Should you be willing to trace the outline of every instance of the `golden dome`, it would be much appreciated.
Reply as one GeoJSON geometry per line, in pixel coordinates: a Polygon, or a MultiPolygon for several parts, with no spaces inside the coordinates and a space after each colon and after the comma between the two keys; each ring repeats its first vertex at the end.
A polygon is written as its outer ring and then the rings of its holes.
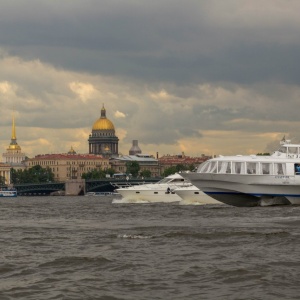
{"type": "Polygon", "coordinates": [[[113,124],[109,119],[105,119],[99,118],[93,125],[93,126],[92,130],[113,130],[115,129],[113,124]]]}
{"type": "Polygon", "coordinates": [[[101,117],[97,120],[95,121],[93,125],[92,130],[115,130],[115,128],[113,124],[110,120],[106,118],[106,111],[104,107],[104,105],[101,110],[101,117]]]}
{"type": "Polygon", "coordinates": [[[8,149],[6,150],[21,150],[21,147],[17,144],[10,144],[8,149]]]}
{"type": "Polygon", "coordinates": [[[69,149],[68,154],[76,154],[76,152],[71,145],[70,151],[69,149]]]}

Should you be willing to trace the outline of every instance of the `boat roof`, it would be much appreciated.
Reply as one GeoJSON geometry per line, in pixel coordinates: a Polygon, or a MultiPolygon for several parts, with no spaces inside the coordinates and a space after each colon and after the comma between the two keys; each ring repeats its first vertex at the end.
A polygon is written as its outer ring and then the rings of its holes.
{"type": "Polygon", "coordinates": [[[287,162],[291,162],[293,159],[298,162],[300,158],[300,144],[292,144],[291,145],[290,140],[285,140],[280,142],[280,148],[276,151],[275,151],[270,155],[243,155],[227,156],[223,156],[221,155],[217,157],[210,160],[211,161],[233,161],[242,162],[246,161],[249,162],[253,161],[268,162],[276,161],[287,162]],[[297,149],[297,151],[294,150],[297,149]]]}
{"type": "Polygon", "coordinates": [[[165,178],[168,178],[172,179],[177,178],[183,178],[179,173],[175,173],[175,174],[170,175],[165,178]]]}

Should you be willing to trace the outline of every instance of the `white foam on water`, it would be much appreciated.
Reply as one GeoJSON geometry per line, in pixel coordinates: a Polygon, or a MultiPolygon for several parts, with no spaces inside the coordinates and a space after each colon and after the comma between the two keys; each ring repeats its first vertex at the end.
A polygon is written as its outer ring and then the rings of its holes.
{"type": "Polygon", "coordinates": [[[153,237],[151,236],[137,235],[125,234],[121,234],[117,236],[118,238],[131,239],[149,239],[153,237]]]}
{"type": "Polygon", "coordinates": [[[123,198],[121,199],[114,199],[112,200],[112,204],[122,204],[131,203],[135,204],[134,203],[140,204],[151,203],[148,201],[143,200],[131,199],[123,198]]]}
{"type": "Polygon", "coordinates": [[[181,200],[179,203],[179,205],[208,205],[205,203],[194,200],[181,200]]]}

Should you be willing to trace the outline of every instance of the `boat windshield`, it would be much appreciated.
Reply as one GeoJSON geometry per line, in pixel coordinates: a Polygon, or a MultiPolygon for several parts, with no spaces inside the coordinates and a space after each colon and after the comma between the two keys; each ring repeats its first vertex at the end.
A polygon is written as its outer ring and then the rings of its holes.
{"type": "Polygon", "coordinates": [[[288,150],[289,154],[298,154],[298,147],[289,147],[288,150]]]}
{"type": "Polygon", "coordinates": [[[210,164],[210,162],[208,161],[201,163],[198,168],[197,171],[197,172],[201,173],[205,173],[207,170],[210,164]]]}
{"type": "Polygon", "coordinates": [[[158,184],[168,183],[173,182],[171,183],[182,182],[184,181],[184,178],[169,178],[167,177],[163,179],[158,182],[158,184]]]}
{"type": "Polygon", "coordinates": [[[287,153],[287,147],[283,147],[283,146],[279,148],[278,151],[279,152],[283,153],[287,153]]]}

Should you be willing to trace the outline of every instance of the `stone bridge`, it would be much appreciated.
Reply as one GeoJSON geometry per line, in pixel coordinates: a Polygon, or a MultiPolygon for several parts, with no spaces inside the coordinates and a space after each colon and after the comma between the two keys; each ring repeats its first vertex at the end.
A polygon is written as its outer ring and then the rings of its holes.
{"type": "MultiPolygon", "coordinates": [[[[158,182],[161,178],[134,179],[125,180],[123,179],[118,179],[107,178],[103,179],[91,180],[86,180],[83,185],[84,185],[83,190],[82,188],[83,194],[89,192],[111,192],[115,190],[119,186],[126,186],[147,183],[151,183],[158,182]]],[[[65,192],[68,187],[69,182],[51,182],[47,183],[23,184],[14,185],[14,188],[18,191],[18,195],[22,196],[34,196],[49,195],[54,192],[60,191],[65,192]]],[[[78,183],[81,184],[79,187],[81,188],[82,182],[82,180],[78,183]]]]}

